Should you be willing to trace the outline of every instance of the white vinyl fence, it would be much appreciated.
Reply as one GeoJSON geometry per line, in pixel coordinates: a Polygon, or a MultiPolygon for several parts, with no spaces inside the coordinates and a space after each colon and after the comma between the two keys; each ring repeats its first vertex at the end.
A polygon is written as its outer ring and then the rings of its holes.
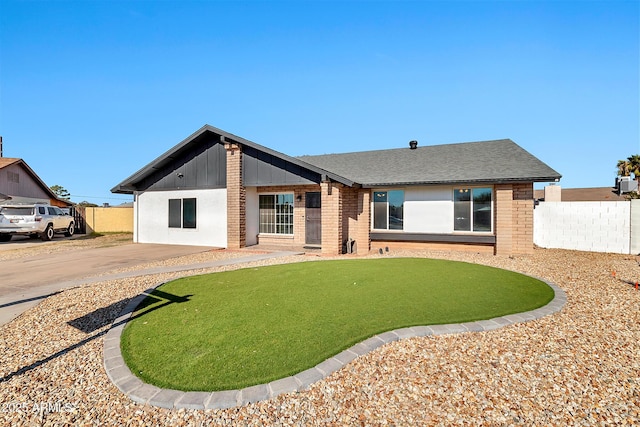
{"type": "Polygon", "coordinates": [[[630,201],[602,202],[542,202],[534,208],[534,243],[540,247],[627,254],[640,254],[640,199],[630,201]]]}

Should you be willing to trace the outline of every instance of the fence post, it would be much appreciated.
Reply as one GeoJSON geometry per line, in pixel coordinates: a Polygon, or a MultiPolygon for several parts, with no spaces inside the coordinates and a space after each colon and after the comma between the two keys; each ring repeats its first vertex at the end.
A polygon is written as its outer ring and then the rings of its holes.
{"type": "Polygon", "coordinates": [[[640,254],[640,199],[631,199],[630,214],[630,254],[640,254]]]}

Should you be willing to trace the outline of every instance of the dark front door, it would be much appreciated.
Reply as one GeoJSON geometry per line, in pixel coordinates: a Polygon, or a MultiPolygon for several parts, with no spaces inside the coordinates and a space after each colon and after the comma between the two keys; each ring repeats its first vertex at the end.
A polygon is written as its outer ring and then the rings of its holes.
{"type": "Polygon", "coordinates": [[[305,204],[306,224],[305,228],[306,240],[305,239],[306,244],[315,244],[313,245],[321,244],[321,192],[307,192],[305,195],[305,204]]]}

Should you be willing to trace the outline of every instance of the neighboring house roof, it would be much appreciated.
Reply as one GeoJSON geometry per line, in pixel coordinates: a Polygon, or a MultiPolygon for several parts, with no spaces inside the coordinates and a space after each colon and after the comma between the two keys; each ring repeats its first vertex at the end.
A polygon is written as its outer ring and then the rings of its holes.
{"type": "Polygon", "coordinates": [[[509,139],[491,141],[425,146],[414,149],[408,148],[297,157],[306,162],[331,171],[366,186],[382,186],[412,184],[471,183],[543,182],[557,181],[561,178],[560,174],[509,139]]]}
{"type": "Polygon", "coordinates": [[[0,170],[8,167],[13,165],[21,167],[38,185],[51,199],[56,200],[71,207],[72,203],[67,200],[59,199],[57,195],[43,182],[40,178],[27,164],[23,159],[18,158],[14,158],[0,157],[0,170]]]}
{"type": "Polygon", "coordinates": [[[330,179],[350,186],[355,183],[332,172],[307,163],[297,158],[286,155],[235,135],[209,125],[205,125],[194,133],[148,164],[113,188],[111,190],[112,192],[130,194],[137,189],[136,184],[142,182],[149,176],[162,169],[176,159],[182,156],[183,152],[193,149],[198,143],[200,136],[208,132],[218,135],[222,137],[221,141],[236,143],[253,148],[257,150],[276,157],[321,175],[330,179]]]}
{"type": "MultiPolygon", "coordinates": [[[[622,201],[626,200],[625,195],[618,195],[615,187],[596,187],[592,188],[561,188],[561,202],[582,201],[622,201]]],[[[534,190],[534,198],[537,200],[544,200],[544,190],[534,190]]]]}

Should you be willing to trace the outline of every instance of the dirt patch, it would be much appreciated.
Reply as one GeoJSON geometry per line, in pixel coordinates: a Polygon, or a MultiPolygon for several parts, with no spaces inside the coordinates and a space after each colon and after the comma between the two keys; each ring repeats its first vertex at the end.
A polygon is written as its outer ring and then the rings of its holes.
{"type": "Polygon", "coordinates": [[[33,257],[41,255],[85,249],[107,247],[129,244],[133,242],[133,233],[112,233],[103,235],[95,235],[79,236],[74,238],[44,242],[37,241],[21,243],[3,243],[3,245],[11,245],[4,247],[0,254],[0,260],[9,260],[33,257]]]}

